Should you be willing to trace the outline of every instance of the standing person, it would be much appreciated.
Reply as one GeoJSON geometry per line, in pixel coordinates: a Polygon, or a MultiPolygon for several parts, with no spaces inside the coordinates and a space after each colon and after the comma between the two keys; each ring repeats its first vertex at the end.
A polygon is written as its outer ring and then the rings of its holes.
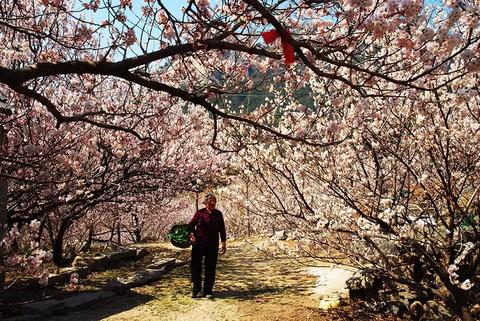
{"type": "Polygon", "coordinates": [[[226,251],[226,234],[223,216],[219,210],[215,209],[216,203],[216,197],[210,193],[205,195],[204,201],[205,207],[197,211],[189,224],[189,234],[192,245],[191,267],[192,291],[192,298],[198,297],[202,286],[202,261],[205,256],[205,278],[203,286],[203,295],[209,298],[213,298],[213,287],[215,279],[215,274],[219,248],[219,235],[222,243],[221,252],[223,255],[226,251]]]}

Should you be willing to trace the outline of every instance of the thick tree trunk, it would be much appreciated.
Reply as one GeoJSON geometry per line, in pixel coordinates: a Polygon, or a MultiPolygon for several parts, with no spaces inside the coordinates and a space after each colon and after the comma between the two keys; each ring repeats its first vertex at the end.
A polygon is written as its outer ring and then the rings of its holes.
{"type": "Polygon", "coordinates": [[[114,235],[115,237],[115,231],[116,223],[115,221],[111,227],[110,231],[109,242],[112,243],[113,241],[114,235]]]}
{"type": "MultiPolygon", "coordinates": [[[[5,170],[3,166],[0,169],[0,243],[6,235],[7,211],[7,201],[8,183],[6,178],[1,174],[5,174],[5,170]]],[[[0,291],[4,289],[5,283],[5,273],[3,268],[5,259],[5,249],[0,246],[0,291]]],[[[7,139],[6,132],[2,126],[0,126],[0,152],[5,152],[5,147],[7,139]]]]}
{"type": "Polygon", "coordinates": [[[249,208],[247,207],[247,234],[248,238],[252,237],[251,236],[251,231],[250,216],[249,208]]]}
{"type": "Polygon", "coordinates": [[[62,266],[64,265],[63,258],[63,243],[65,234],[71,224],[69,220],[66,220],[61,222],[57,235],[53,244],[53,262],[58,266],[62,266]]]}
{"type": "Polygon", "coordinates": [[[461,315],[462,321],[475,321],[473,317],[470,312],[470,310],[468,306],[462,306],[461,309],[461,315]]]}
{"type": "MultiPolygon", "coordinates": [[[[7,195],[8,187],[6,178],[0,176],[0,242],[5,237],[6,233],[7,211],[7,195]]],[[[0,292],[4,288],[5,284],[5,273],[3,269],[5,258],[5,249],[0,245],[0,292]]]]}
{"type": "Polygon", "coordinates": [[[123,244],[121,242],[121,226],[119,222],[118,221],[116,227],[117,241],[118,245],[119,245],[123,244]]]}
{"type": "Polygon", "coordinates": [[[473,317],[470,312],[468,301],[468,292],[459,289],[455,289],[452,293],[454,297],[455,302],[454,305],[457,305],[452,307],[455,312],[462,320],[463,321],[475,321],[473,317]]]}
{"type": "Polygon", "coordinates": [[[200,210],[199,209],[199,192],[196,191],[195,193],[195,197],[196,211],[200,210]]]}
{"type": "Polygon", "coordinates": [[[46,218],[47,226],[47,230],[50,242],[51,243],[53,247],[54,240],[55,240],[53,227],[50,219],[48,215],[46,218]]]}
{"type": "MultiPolygon", "coordinates": [[[[249,205],[247,205],[246,213],[247,217],[247,235],[249,239],[251,235],[250,212],[249,205]]],[[[249,195],[248,182],[246,184],[246,196],[247,200],[249,199],[249,195]]]]}
{"type": "Polygon", "coordinates": [[[90,226],[89,229],[88,238],[85,244],[81,247],[80,252],[88,252],[90,250],[92,242],[93,242],[93,234],[94,234],[93,230],[93,226],[90,226]]]}
{"type": "Polygon", "coordinates": [[[133,229],[134,242],[136,243],[141,242],[142,239],[141,234],[140,226],[138,216],[135,214],[131,214],[132,216],[134,231],[133,229]]]}

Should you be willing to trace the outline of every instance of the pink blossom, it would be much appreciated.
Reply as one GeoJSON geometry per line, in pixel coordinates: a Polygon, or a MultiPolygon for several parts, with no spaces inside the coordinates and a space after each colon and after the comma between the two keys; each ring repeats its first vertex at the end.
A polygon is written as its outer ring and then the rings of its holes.
{"type": "Polygon", "coordinates": [[[471,49],[465,49],[461,54],[462,59],[466,60],[464,61],[469,61],[471,59],[475,57],[475,51],[471,49]]]}
{"type": "Polygon", "coordinates": [[[464,290],[470,290],[473,286],[475,284],[468,279],[465,280],[461,283],[459,287],[464,290]]]}
{"type": "Polygon", "coordinates": [[[121,8],[124,8],[129,7],[131,10],[132,8],[132,0],[120,0],[120,4],[121,8]]]}
{"type": "Polygon", "coordinates": [[[125,42],[126,46],[130,46],[134,44],[137,40],[135,33],[136,32],[132,29],[128,29],[128,30],[125,34],[125,42]]]}
{"type": "Polygon", "coordinates": [[[23,262],[23,260],[21,256],[17,255],[12,255],[14,256],[9,256],[6,261],[7,266],[9,266],[13,267],[18,265],[23,262]]]}
{"type": "Polygon", "coordinates": [[[447,272],[450,274],[452,274],[458,270],[458,266],[454,265],[449,265],[448,269],[447,267],[447,272]]]}
{"type": "Polygon", "coordinates": [[[82,3],[82,4],[84,8],[91,10],[95,12],[98,10],[100,4],[100,0],[94,0],[87,3],[86,2],[82,3]]]}
{"type": "Polygon", "coordinates": [[[78,28],[74,38],[77,42],[84,42],[88,41],[92,39],[92,30],[86,25],[81,24],[78,28]]]}
{"type": "Polygon", "coordinates": [[[142,6],[142,11],[143,15],[147,17],[152,15],[153,11],[151,7],[146,6],[142,6]]]}
{"type": "Polygon", "coordinates": [[[38,281],[41,286],[46,286],[48,283],[49,277],[49,273],[48,269],[44,269],[41,273],[39,277],[39,281],[38,281]]]}
{"type": "Polygon", "coordinates": [[[480,70],[480,59],[476,58],[477,59],[473,59],[466,65],[466,69],[470,72],[479,72],[480,70]]]}
{"type": "Polygon", "coordinates": [[[68,285],[66,286],[66,290],[69,291],[76,291],[80,289],[79,282],[79,274],[77,273],[72,273],[70,277],[70,281],[68,285]]]}
{"type": "Polygon", "coordinates": [[[160,11],[157,16],[157,20],[162,24],[166,24],[168,22],[168,18],[166,14],[162,11],[160,11]]]}
{"type": "Polygon", "coordinates": [[[125,22],[127,19],[126,15],[125,15],[121,13],[119,13],[116,18],[117,18],[117,20],[121,22],[125,22]]]}
{"type": "Polygon", "coordinates": [[[411,39],[409,35],[405,32],[401,32],[398,36],[396,42],[397,46],[401,48],[412,49],[414,48],[414,43],[411,39]]]}
{"type": "Polygon", "coordinates": [[[340,95],[336,97],[332,100],[332,105],[336,107],[339,107],[344,101],[344,97],[341,95],[340,95]]]}

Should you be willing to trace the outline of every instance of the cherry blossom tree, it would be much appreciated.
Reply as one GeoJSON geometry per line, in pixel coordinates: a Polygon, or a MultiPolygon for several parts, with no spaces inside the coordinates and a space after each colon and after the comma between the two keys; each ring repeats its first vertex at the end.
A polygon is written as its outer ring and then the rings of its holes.
{"type": "MultiPolygon", "coordinates": [[[[480,67],[477,50],[478,34],[478,8],[473,1],[450,1],[431,7],[419,0],[393,1],[261,1],[255,0],[210,2],[202,0],[185,2],[182,13],[178,14],[161,2],[147,1],[137,6],[131,1],[106,2],[100,1],[32,1],[6,1],[1,5],[2,23],[2,60],[0,64],[0,81],[10,90],[38,101],[54,116],[58,126],[80,120],[102,127],[121,129],[143,137],[146,133],[137,133],[135,128],[116,107],[122,100],[119,96],[109,105],[71,104],[72,100],[59,101],[55,94],[62,83],[62,90],[77,94],[88,93],[105,79],[119,80],[153,89],[162,98],[171,101],[185,101],[203,108],[212,114],[214,123],[219,117],[241,122],[282,138],[314,144],[327,145],[333,142],[311,135],[299,136],[287,130],[279,130],[268,118],[277,111],[270,108],[255,117],[233,111],[228,103],[231,95],[255,89],[261,80],[291,82],[307,86],[310,77],[316,78],[334,104],[339,104],[345,95],[375,96],[388,97],[410,88],[432,92],[448,85],[453,80],[480,67]],[[260,34],[273,29],[282,41],[265,47],[260,34]],[[283,43],[294,52],[294,63],[284,66],[282,49],[277,44],[283,43]],[[465,58],[450,69],[451,64],[460,54],[465,58]]],[[[128,115],[142,118],[142,114],[137,112],[128,115]]]]}
{"type": "MultiPolygon", "coordinates": [[[[460,225],[476,205],[475,141],[477,120],[475,94],[476,76],[480,66],[478,43],[478,4],[473,1],[448,0],[440,4],[413,0],[365,1],[346,0],[318,1],[275,1],[241,0],[210,2],[203,0],[185,2],[182,14],[176,14],[161,1],[145,1],[140,7],[127,0],[115,2],[91,1],[7,1],[0,4],[0,74],[1,92],[14,101],[25,101],[67,133],[81,121],[92,131],[116,130],[140,140],[125,147],[162,142],[162,135],[156,135],[155,126],[181,104],[186,112],[202,109],[210,114],[208,125],[200,121],[198,126],[213,128],[209,138],[214,148],[238,152],[245,161],[242,171],[259,175],[252,183],[258,187],[248,210],[270,213],[283,218],[281,224],[295,223],[323,245],[330,245],[360,265],[369,261],[375,263],[373,272],[419,289],[445,302],[465,320],[470,320],[468,309],[473,291],[478,248],[460,239],[460,225]],[[400,251],[418,251],[428,271],[441,281],[415,280],[408,272],[409,266],[399,267],[407,255],[396,255],[400,251]],[[242,94],[252,98],[253,103],[239,100],[242,94]],[[458,143],[464,138],[469,142],[469,150],[458,143]],[[276,35],[280,39],[266,46],[263,38],[270,42],[276,35]],[[379,247],[381,239],[393,249],[379,247]]],[[[132,159],[128,157],[116,167],[117,179],[132,159]]],[[[106,152],[121,143],[107,138],[106,152]]],[[[81,162],[92,176],[96,163],[81,162]]],[[[26,111],[24,105],[18,104],[20,114],[26,111]]],[[[123,158],[112,151],[116,161],[123,158]]],[[[136,195],[128,189],[122,193],[136,195]]]]}
{"type": "MultiPolygon", "coordinates": [[[[161,117],[154,115],[148,117],[149,127],[136,126],[148,133],[150,140],[142,140],[129,133],[91,126],[81,122],[57,129],[51,115],[39,113],[37,104],[29,100],[14,102],[18,108],[12,115],[3,119],[2,126],[8,129],[9,144],[2,156],[2,169],[11,183],[7,199],[7,220],[8,232],[4,242],[7,255],[7,271],[13,272],[15,278],[21,277],[23,272],[43,277],[45,273],[41,266],[45,259],[50,257],[44,250],[52,249],[54,262],[58,265],[64,265],[63,250],[94,236],[88,228],[99,222],[112,222],[115,227],[130,231],[139,237],[131,241],[139,241],[141,236],[140,224],[147,230],[156,227],[158,231],[164,230],[174,221],[177,207],[166,208],[172,198],[191,189],[191,177],[202,177],[206,184],[218,184],[220,171],[226,164],[227,156],[219,156],[209,147],[208,128],[201,126],[206,115],[199,111],[184,112],[184,106],[169,107],[169,113],[161,117]],[[155,222],[154,218],[162,218],[155,222]]],[[[147,103],[155,99],[144,93],[143,97],[147,103]]],[[[106,229],[97,228],[97,233],[104,233],[106,229]]],[[[162,107],[158,103],[157,112],[162,107]]],[[[138,111],[142,106],[135,106],[138,111]]]]}
{"type": "MultiPolygon", "coordinates": [[[[3,166],[0,169],[0,235],[0,240],[4,239],[6,231],[6,227],[4,223],[6,222],[7,214],[7,200],[8,184],[7,180],[4,176],[4,171],[3,166]]],[[[6,98],[0,95],[0,114],[2,118],[10,114],[11,114],[11,108],[6,102],[6,98]]],[[[6,129],[2,126],[0,126],[0,148],[3,155],[7,144],[7,134],[6,129]]],[[[3,242],[0,242],[0,267],[3,267],[5,258],[4,256],[5,250],[5,246],[3,242]]],[[[5,273],[3,269],[0,269],[0,285],[5,284],[5,273]]]]}
{"type": "MultiPolygon", "coordinates": [[[[407,97],[387,99],[352,97],[330,113],[328,121],[322,125],[324,135],[332,135],[334,140],[350,132],[349,138],[342,143],[326,148],[321,148],[278,140],[267,140],[240,152],[238,168],[250,182],[249,195],[241,194],[251,212],[271,220],[271,224],[281,224],[315,242],[316,250],[308,249],[308,254],[334,263],[345,263],[345,259],[354,266],[368,271],[395,285],[400,284],[442,302],[464,320],[473,320],[468,308],[478,300],[480,261],[479,172],[480,160],[477,153],[480,130],[480,110],[476,86],[477,74],[471,74],[453,82],[451,86],[431,93],[412,90],[407,97]]],[[[285,126],[294,126],[300,120],[294,120],[285,126]]]]}

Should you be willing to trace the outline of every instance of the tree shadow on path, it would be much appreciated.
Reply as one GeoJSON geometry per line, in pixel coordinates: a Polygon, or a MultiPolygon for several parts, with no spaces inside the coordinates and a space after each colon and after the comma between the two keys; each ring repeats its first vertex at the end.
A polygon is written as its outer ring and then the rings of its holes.
{"type": "Polygon", "coordinates": [[[48,320],[63,321],[98,320],[123,320],[127,321],[140,320],[192,320],[202,316],[206,320],[246,320],[255,319],[259,315],[249,310],[254,307],[266,310],[263,316],[273,313],[284,313],[284,309],[297,308],[285,301],[294,299],[302,309],[307,296],[312,293],[316,281],[316,277],[307,273],[305,267],[291,261],[287,258],[272,257],[258,251],[250,244],[238,245],[229,247],[226,254],[219,257],[214,293],[215,298],[211,300],[205,298],[191,299],[190,267],[188,263],[176,268],[154,283],[133,289],[130,293],[105,300],[102,304],[89,306],[88,311],[79,309],[68,313],[68,315],[52,318],[48,320]]]}
{"type": "Polygon", "coordinates": [[[257,289],[243,290],[223,290],[215,292],[215,298],[224,299],[235,299],[246,300],[254,298],[254,297],[270,293],[276,292],[279,290],[274,288],[270,288],[266,287],[268,288],[257,289]]]}
{"type": "Polygon", "coordinates": [[[127,293],[110,298],[104,301],[86,306],[82,306],[78,309],[70,310],[63,314],[58,314],[39,319],[39,321],[56,320],[80,320],[83,318],[87,318],[83,320],[95,321],[102,320],[108,317],[134,308],[155,299],[155,297],[150,295],[141,294],[130,291],[127,293]],[[74,315],[79,312],[82,316],[77,319],[74,315]]]}
{"type": "Polygon", "coordinates": [[[281,295],[289,293],[304,294],[311,294],[315,284],[315,277],[306,273],[304,267],[291,262],[288,258],[281,258],[268,257],[261,253],[257,252],[253,246],[248,245],[231,248],[228,255],[221,256],[217,268],[217,279],[215,287],[215,296],[219,298],[234,298],[242,300],[247,300],[258,296],[269,295],[281,295]]]}

